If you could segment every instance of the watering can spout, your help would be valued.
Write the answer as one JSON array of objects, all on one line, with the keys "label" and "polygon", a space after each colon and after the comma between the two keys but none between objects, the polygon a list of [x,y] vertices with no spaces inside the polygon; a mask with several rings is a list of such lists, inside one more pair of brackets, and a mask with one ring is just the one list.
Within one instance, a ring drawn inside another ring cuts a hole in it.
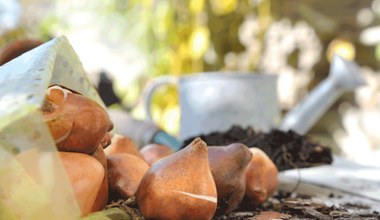
[{"label": "watering can spout", "polygon": [[298,105],[285,116],[279,128],[284,131],[292,130],[300,134],[306,134],[310,129],[318,120],[339,97],[343,92],[355,89],[366,84],[365,80],[361,74],[359,68],[356,63],[347,60],[335,54],[330,69],[329,76],[324,80]]},{"label": "watering can spout", "polygon": [[334,55],[334,56],[330,72],[329,77],[333,77],[337,84],[337,86],[341,87],[347,90],[353,90],[357,88],[358,87],[366,85],[366,83],[364,79],[361,74],[360,70],[357,64],[353,62],[346,60],[338,55]]}]

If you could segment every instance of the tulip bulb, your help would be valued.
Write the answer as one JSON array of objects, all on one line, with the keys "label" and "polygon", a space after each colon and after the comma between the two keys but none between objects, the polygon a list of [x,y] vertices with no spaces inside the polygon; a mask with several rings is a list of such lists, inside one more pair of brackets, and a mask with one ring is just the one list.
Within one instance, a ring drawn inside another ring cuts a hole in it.
[{"label": "tulip bulb", "polygon": [[235,143],[224,147],[209,147],[209,152],[208,156],[212,174],[214,178],[217,189],[218,197],[218,203],[217,214],[228,214],[238,207],[245,195],[246,181],[246,170],[249,163],[251,161],[252,155],[248,147],[243,144]]},{"label": "tulip bulb", "polygon": [[136,146],[133,142],[129,137],[118,134],[115,134],[112,136],[111,143],[105,150],[106,155],[109,155],[121,153],[125,153],[133,155],[138,157],[142,159],[144,159],[143,157]]},{"label": "tulip bulb", "polygon": [[144,217],[148,219],[161,219],[170,220],[187,219],[202,220],[211,219],[216,211],[217,201],[217,193],[215,184],[210,169],[208,161],[207,146],[200,138],[196,138],[193,142],[183,149],[158,161],[152,165],[143,178],[136,193],[136,200],[141,211]]},{"label": "tulip bulb", "polygon": [[63,166],[67,173],[75,195],[76,199],[81,210],[83,216],[88,214],[92,212],[92,208],[96,199],[103,180],[104,174],[104,169],[101,163],[94,158],[88,155],[80,153],[70,152],[59,152],[59,155],[62,162]]},{"label": "tulip bulb", "polygon": [[[91,155],[96,159],[102,164],[105,174],[102,181],[98,194],[96,198],[93,206],[91,210],[93,212],[101,210],[105,207],[108,201],[108,196],[109,196],[108,192],[108,188],[107,169],[107,159],[103,149],[103,145],[99,145],[95,152]],[[91,170],[88,171],[91,172]]]},{"label": "tulip bulb", "polygon": [[101,142],[108,131],[112,129],[112,124],[105,109],[93,100],[60,86],[52,86],[47,91],[42,109],[43,116],[55,141],[59,151],[78,152],[88,154],[93,153]]},{"label": "tulip bulb", "polygon": [[114,200],[118,198],[126,199],[134,195],[139,185],[141,180],[149,168],[149,165],[142,159],[130,154],[122,153],[107,155],[108,174],[108,178],[110,191]]},{"label": "tulip bulb", "polygon": [[254,203],[256,204],[260,204],[267,200],[267,198],[271,196],[275,191],[277,187],[278,183],[278,170],[276,166],[273,162],[263,151],[258,148],[249,148],[252,153],[252,158],[248,166],[246,174],[246,197]]},{"label": "tulip bulb", "polygon": [[158,144],[151,144],[144,146],[140,151],[140,152],[145,160],[149,165],[151,165],[155,162],[164,157],[165,157],[174,153],[174,151],[170,148],[166,146]]}]

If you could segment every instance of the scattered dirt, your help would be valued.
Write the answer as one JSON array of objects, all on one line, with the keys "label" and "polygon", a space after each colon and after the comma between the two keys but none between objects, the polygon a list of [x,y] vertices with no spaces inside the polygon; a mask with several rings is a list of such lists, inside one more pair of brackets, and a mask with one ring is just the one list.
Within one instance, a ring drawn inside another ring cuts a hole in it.
[{"label": "scattered dirt", "polygon": [[230,220],[253,219],[259,219],[263,213],[266,214],[270,211],[275,213],[276,215],[283,214],[279,219],[315,219],[319,220],[340,219],[380,219],[380,214],[376,211],[370,211],[369,206],[353,204],[356,208],[347,207],[343,204],[337,204],[329,206],[322,202],[315,200],[312,196],[293,193],[279,191],[265,203],[259,206],[255,206],[246,201],[244,201],[239,209],[229,215],[217,216],[213,220],[222,220],[226,219]]},{"label": "scattered dirt", "polygon": [[[243,201],[238,209],[227,215],[214,216],[213,220],[251,220],[274,219],[285,219],[289,220],[310,219],[322,220],[339,219],[343,220],[348,219],[358,219],[378,220],[380,219],[380,215],[378,211],[373,211],[365,204],[356,204],[348,203],[331,205],[331,206],[317,200],[312,196],[309,195],[278,191],[275,195],[268,199],[268,201],[259,206],[252,204],[246,200]],[[144,219],[137,207],[134,197],[132,197],[127,200],[119,200],[110,204],[105,208],[112,208],[117,207],[125,211],[130,216],[132,220],[140,220]]]},{"label": "scattered dirt", "polygon": [[[267,133],[259,132],[254,131],[251,127],[245,128],[238,126],[234,126],[226,132],[213,132],[208,134],[198,135],[203,140],[210,146],[221,146],[239,142],[251,147],[257,147],[264,151],[272,160],[276,164],[277,168],[281,171],[297,168],[304,168],[322,165],[325,164],[331,164],[333,159],[330,147],[323,146],[311,140],[308,136],[300,135],[292,131],[285,132],[278,130],[273,130]],[[188,145],[195,137],[191,137],[184,141],[183,147]]]}]

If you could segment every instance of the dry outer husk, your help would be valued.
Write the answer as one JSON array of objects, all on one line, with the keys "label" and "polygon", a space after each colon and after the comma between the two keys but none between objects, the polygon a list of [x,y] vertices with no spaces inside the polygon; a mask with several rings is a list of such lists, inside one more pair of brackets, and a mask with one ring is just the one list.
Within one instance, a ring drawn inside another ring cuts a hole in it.
[{"label": "dry outer husk", "polygon": [[58,37],[30,51],[0,67],[0,219],[11,220],[15,219],[42,220],[59,219],[70,220],[79,218],[80,212],[66,174],[58,157],[55,144],[43,119],[40,110],[44,97],[45,91],[49,85],[58,84],[79,92],[104,106],[95,89],[90,83],[76,54],[68,41],[65,37]]}]

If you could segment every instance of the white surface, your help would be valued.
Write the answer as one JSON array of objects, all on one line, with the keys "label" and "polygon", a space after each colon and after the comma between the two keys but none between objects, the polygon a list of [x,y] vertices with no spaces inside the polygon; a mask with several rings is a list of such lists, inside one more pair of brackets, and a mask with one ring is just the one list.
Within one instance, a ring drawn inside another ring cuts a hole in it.
[{"label": "white surface", "polygon": [[299,173],[302,182],[310,183],[328,188],[339,190],[343,192],[361,196],[375,200],[380,201],[380,168],[361,165],[337,156],[334,156],[334,161],[332,165],[328,165],[312,168],[300,169],[299,171],[295,170],[285,171],[280,174],[280,178],[288,178],[296,180],[299,178]]}]

